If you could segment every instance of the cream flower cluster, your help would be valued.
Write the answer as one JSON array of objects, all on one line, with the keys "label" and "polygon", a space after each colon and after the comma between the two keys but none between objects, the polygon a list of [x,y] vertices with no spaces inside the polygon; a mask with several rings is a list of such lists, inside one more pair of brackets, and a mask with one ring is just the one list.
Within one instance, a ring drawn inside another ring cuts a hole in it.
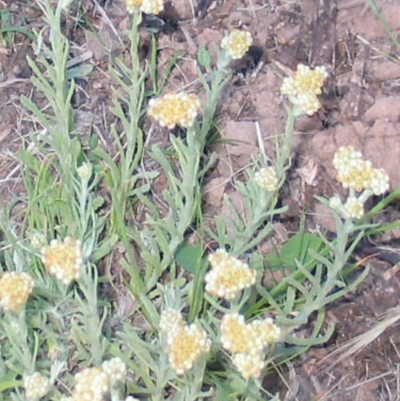
[{"label": "cream flower cluster", "polygon": [[364,214],[364,203],[358,198],[354,196],[349,196],[344,205],[344,213],[345,217],[352,219],[360,219]]},{"label": "cream flower cluster", "polygon": [[34,287],[34,281],[29,274],[22,272],[4,272],[0,279],[0,306],[6,311],[11,311],[16,312],[24,307]]},{"label": "cream flower cluster", "polygon": [[98,367],[87,368],[79,372],[74,376],[75,380],[75,389],[73,393],[73,401],[85,401],[89,400],[94,401],[102,401],[104,395],[108,392],[109,388],[109,380],[107,375],[100,366],[96,366]]},{"label": "cream flower cluster", "polygon": [[368,160],[363,160],[361,152],[356,151],[350,146],[346,147],[340,147],[333,157],[333,164],[337,172],[337,180],[342,184],[344,188],[351,188],[358,192],[368,189],[371,190],[374,195],[381,195],[389,189],[389,178],[383,169],[377,169],[373,168],[372,163]]},{"label": "cream flower cluster", "polygon": [[41,232],[34,232],[31,237],[30,242],[31,246],[37,249],[41,249],[47,242],[46,236]]},{"label": "cream flower cluster", "polygon": [[92,164],[90,163],[84,162],[78,167],[77,168],[77,176],[83,180],[89,180],[92,174],[93,168]]},{"label": "cream flower cluster", "polygon": [[52,240],[49,246],[46,246],[41,249],[41,253],[42,261],[48,273],[54,276],[59,280],[66,285],[70,284],[73,280],[77,280],[81,275],[83,268],[83,255],[80,241],[72,237],[66,237],[64,241]]},{"label": "cream flower cluster", "polygon": [[220,338],[222,347],[232,353],[232,361],[236,368],[246,380],[252,378],[258,378],[264,366],[264,352],[267,346],[278,341],[281,335],[281,330],[270,317],[263,320],[256,319],[246,325],[244,317],[236,312],[224,315],[221,321],[221,334]]},{"label": "cream flower cluster", "polygon": [[185,324],[182,316],[181,313],[173,309],[169,308],[163,311],[160,318],[159,329],[160,327],[161,332],[166,333],[170,333],[178,327],[183,326]]},{"label": "cream flower cluster", "polygon": [[256,272],[254,269],[250,269],[247,264],[231,256],[224,249],[220,249],[209,255],[208,259],[211,265],[211,269],[205,276],[205,281],[206,283],[205,290],[212,295],[230,300],[236,297],[242,290],[255,284],[256,280]]},{"label": "cream flower cluster", "polygon": [[256,379],[260,377],[263,369],[267,365],[262,354],[237,353],[232,355],[232,362],[237,371],[240,373],[245,380]]},{"label": "cream flower cluster", "polygon": [[161,313],[160,327],[160,331],[166,337],[168,357],[171,367],[178,375],[182,375],[192,368],[196,361],[204,354],[208,353],[211,346],[211,342],[206,333],[197,323],[186,325],[180,313],[171,309],[167,309]]},{"label": "cream flower cluster", "polygon": [[164,7],[163,0],[125,0],[125,5],[126,3],[127,10],[130,14],[134,13],[136,9],[140,9],[143,13],[149,14],[153,14],[157,15],[163,11]]},{"label": "cream flower cluster", "polygon": [[113,384],[119,382],[124,381],[126,376],[127,370],[125,363],[118,357],[114,357],[113,359],[107,360],[102,363],[102,368],[104,372],[108,377],[111,384]]},{"label": "cream flower cluster", "polygon": [[200,105],[200,103],[196,95],[181,92],[179,93],[169,93],[160,98],[154,98],[149,101],[148,115],[158,121],[161,126],[172,129],[177,125],[187,128],[192,126],[197,116]]},{"label": "cream flower cluster", "polygon": [[221,322],[221,343],[224,348],[233,353],[260,353],[268,344],[275,343],[279,338],[281,333],[280,329],[276,326],[271,318],[267,318],[263,320],[258,319],[254,320],[248,324],[245,323],[244,317],[236,312],[224,315]]},{"label": "cream flower cluster", "polygon": [[27,400],[35,401],[38,400],[46,395],[49,390],[50,386],[49,379],[43,376],[38,372],[36,372],[31,375],[24,376],[23,382],[23,386],[25,390]]},{"label": "cream flower cluster", "polygon": [[[232,354],[231,358],[232,362],[236,369],[242,376],[246,380],[259,378],[265,365],[265,354],[268,346],[278,341],[281,336],[281,329],[275,324],[271,318],[262,319],[256,319],[247,324],[244,317],[236,312],[232,312],[223,316],[221,320],[220,335],[220,341],[223,348]],[[205,275],[206,291],[213,295],[229,300],[237,296],[242,290],[255,284],[256,280],[256,270],[250,269],[248,265],[229,255],[225,250],[220,249],[209,255],[208,259],[211,265],[211,270]]]},{"label": "cream flower cluster", "polygon": [[262,168],[258,171],[255,173],[254,178],[255,183],[260,187],[264,189],[269,192],[271,192],[275,191],[278,187],[278,178],[275,170],[272,166],[267,168]]},{"label": "cream flower cluster", "polygon": [[299,64],[296,71],[292,77],[284,78],[281,88],[281,93],[289,97],[290,101],[295,105],[298,110],[298,114],[306,114],[310,116],[316,113],[321,106],[317,96],[321,94],[324,81],[328,77],[328,72],[324,66],[317,67],[312,71],[307,65]]},{"label": "cream flower cluster", "polygon": [[221,48],[227,51],[232,59],[238,59],[242,58],[244,54],[248,51],[253,42],[252,36],[251,36],[250,32],[238,30],[237,29],[232,31],[226,36],[222,39],[221,44]]},{"label": "cream flower cluster", "polygon": [[[332,197],[329,202],[330,207],[340,212],[345,218],[354,219],[360,219],[364,214],[364,203],[369,196],[374,195],[381,195],[389,189],[389,178],[383,169],[377,169],[373,167],[371,162],[363,159],[361,152],[355,151],[353,147],[349,146],[345,147],[340,147],[333,157],[333,165],[337,171],[337,180],[346,188],[350,189],[350,194],[344,205],[338,196]],[[357,196],[355,192],[363,192]]]},{"label": "cream flower cluster", "polygon": [[120,358],[116,357],[106,361],[100,366],[87,368],[75,374],[74,378],[75,380],[75,387],[72,396],[72,401],[103,401],[105,396],[116,382],[124,380],[126,375],[126,367]]}]

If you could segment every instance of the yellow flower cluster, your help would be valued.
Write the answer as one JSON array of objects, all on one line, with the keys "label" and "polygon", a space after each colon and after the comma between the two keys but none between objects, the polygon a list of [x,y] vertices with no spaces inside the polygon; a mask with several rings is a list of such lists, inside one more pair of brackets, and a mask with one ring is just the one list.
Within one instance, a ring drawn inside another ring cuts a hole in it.
[{"label": "yellow flower cluster", "polygon": [[267,318],[263,320],[257,319],[248,324],[245,323],[244,317],[236,312],[224,315],[221,321],[221,336],[220,336],[222,347],[229,351],[233,354],[232,359],[235,366],[245,379],[256,378],[260,376],[264,363],[264,351],[267,346],[278,341],[281,334],[280,328],[276,326],[271,318]]},{"label": "yellow flower cluster", "polygon": [[80,241],[72,237],[66,237],[64,241],[52,240],[49,246],[45,246],[41,250],[42,261],[48,273],[55,276],[59,280],[66,285],[70,284],[73,280],[77,280],[81,275],[83,267],[83,255]]},{"label": "yellow flower cluster", "polygon": [[97,367],[87,368],[75,374],[75,388],[73,394],[73,400],[76,401],[101,401],[105,398],[102,397],[108,392],[109,388],[109,381],[107,375],[100,366],[95,366]]},{"label": "yellow flower cluster", "polygon": [[278,178],[275,170],[272,166],[267,168],[263,168],[256,172],[254,176],[254,180],[258,186],[264,189],[269,192],[272,192],[276,190],[278,186]]},{"label": "yellow flower cluster", "polygon": [[184,93],[169,93],[160,98],[154,98],[149,101],[148,115],[158,121],[161,126],[173,129],[175,125],[179,125],[185,128],[188,128],[192,126],[197,116],[200,105],[200,103],[196,95]]},{"label": "yellow flower cluster", "polygon": [[364,214],[364,205],[365,197],[363,196],[357,197],[353,195],[349,196],[344,204],[342,202],[340,198],[336,195],[329,199],[329,206],[334,210],[340,213],[344,218],[349,219],[354,219],[356,220],[361,218]]},{"label": "yellow flower cluster", "polygon": [[343,206],[344,208],[344,213],[345,217],[352,219],[360,219],[364,214],[364,203],[358,198],[354,196],[349,196],[347,200]]},{"label": "yellow flower cluster", "polygon": [[122,362],[120,358],[116,357],[108,361],[106,361],[100,366],[85,369],[75,374],[74,378],[75,380],[75,387],[72,396],[73,401],[103,401],[105,396],[110,389],[111,386],[118,381],[121,381],[125,379],[126,371],[126,365]]},{"label": "yellow flower cluster", "polygon": [[[171,367],[178,375],[182,375],[193,367],[194,363],[204,354],[209,352],[211,346],[211,342],[208,338],[205,330],[195,323],[188,325],[185,324],[179,312],[168,309],[161,314],[160,330],[166,337],[168,357]],[[172,317],[171,321],[167,320]]]},{"label": "yellow flower cluster", "polygon": [[209,255],[208,259],[211,265],[211,269],[205,276],[205,281],[206,283],[205,290],[212,295],[227,299],[227,300],[235,298],[242,290],[255,284],[256,278],[256,272],[254,269],[250,269],[247,264],[231,256],[223,249],[220,249]]},{"label": "yellow flower cluster", "polygon": [[[246,325],[244,317],[236,312],[224,315],[221,320],[220,338],[221,346],[232,354],[232,363],[245,380],[259,377],[265,364],[264,360],[267,347],[278,341],[281,336],[281,329],[275,324],[271,318],[262,319],[256,319]],[[229,300],[236,297],[242,290],[255,284],[256,280],[256,271],[241,261],[231,256],[224,249],[219,249],[207,257],[211,265],[211,270],[205,275],[206,291],[212,295]],[[170,322],[174,322],[180,327],[184,326],[179,315],[167,310],[160,323],[170,333],[173,329]]]},{"label": "yellow flower cluster", "polygon": [[26,305],[27,300],[33,289],[34,285],[34,281],[30,275],[26,273],[22,272],[5,272],[0,279],[0,306],[6,311],[12,311],[16,312]]},{"label": "yellow flower cluster", "polygon": [[249,49],[253,42],[252,36],[251,36],[250,32],[246,31],[237,30],[233,30],[233,31],[223,38],[221,42],[221,48],[227,51],[232,59],[240,59]]},{"label": "yellow flower cluster", "polygon": [[333,164],[337,172],[337,180],[342,184],[344,188],[348,188],[353,189],[358,192],[365,190],[370,190],[375,195],[381,195],[389,189],[389,178],[383,169],[375,169],[370,161],[363,159],[361,153],[349,146],[347,147],[340,147],[338,151],[335,154],[333,160]]},{"label": "yellow flower cluster", "polygon": [[276,326],[271,318],[267,318],[263,320],[257,319],[248,324],[245,323],[244,317],[236,312],[224,315],[221,322],[221,343],[224,348],[233,353],[259,353],[269,344],[276,342],[278,340],[281,333],[280,329]]},{"label": "yellow flower cluster", "polygon": [[321,67],[317,67],[313,70],[303,64],[299,64],[296,71],[292,77],[288,77],[284,79],[281,89],[281,93],[288,96],[290,100],[298,109],[298,114],[306,114],[311,116],[316,113],[321,106],[317,96],[321,94],[324,80],[327,78],[328,74],[326,68],[322,66]]},{"label": "yellow flower cluster", "polygon": [[127,10],[130,14],[134,13],[136,9],[140,9],[141,12],[148,14],[153,14],[157,15],[163,11],[164,7],[163,0],[125,0]]},{"label": "yellow flower cluster", "polygon": [[27,400],[35,401],[38,400],[46,395],[50,387],[50,383],[48,379],[40,374],[39,372],[36,372],[31,375],[24,376],[23,382],[23,386],[25,390]]},{"label": "yellow flower cluster", "polygon": [[[334,196],[328,201],[331,208],[341,213],[343,217],[351,219],[360,219],[364,214],[364,203],[369,196],[374,195],[381,195],[389,189],[389,178],[383,169],[375,169],[370,161],[363,159],[361,152],[355,151],[353,147],[349,146],[345,147],[340,147],[334,156],[333,161],[334,166],[337,171],[337,179],[344,187],[350,189],[350,194],[346,202],[343,204],[338,196]],[[354,192],[363,192],[357,196]]]},{"label": "yellow flower cluster", "polygon": [[262,371],[266,364],[263,355],[261,354],[239,353],[232,355],[232,362],[236,369],[242,376],[245,380],[256,379],[260,377]]}]

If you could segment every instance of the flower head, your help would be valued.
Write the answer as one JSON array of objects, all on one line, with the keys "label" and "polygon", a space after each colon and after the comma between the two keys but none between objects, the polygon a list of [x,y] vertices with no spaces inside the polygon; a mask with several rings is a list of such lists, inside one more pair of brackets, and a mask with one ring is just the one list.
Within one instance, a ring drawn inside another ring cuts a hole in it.
[{"label": "flower head", "polygon": [[102,364],[102,368],[105,374],[107,375],[109,380],[111,384],[113,384],[119,381],[123,381],[125,379],[126,375],[126,371],[127,369],[125,364],[119,357],[115,357],[111,359],[103,362]]},{"label": "flower head", "polygon": [[195,362],[199,359],[202,354],[206,353],[210,350],[211,342],[207,337],[207,333],[196,323],[190,325],[186,325],[182,317],[181,313],[168,307],[161,313],[160,326],[160,331],[166,338],[168,358],[172,368],[179,376],[192,368]]},{"label": "flower head", "polygon": [[354,150],[354,148],[350,146],[341,146],[334,155],[333,160],[333,165],[337,171],[347,171],[357,167],[358,163],[362,160],[362,156],[361,152]]},{"label": "flower head", "polygon": [[139,8],[140,9],[141,4],[142,6],[142,0],[125,0],[126,7],[128,12],[129,13],[131,14],[135,12],[135,10]]},{"label": "flower head", "polygon": [[333,157],[333,165],[337,171],[337,180],[342,184],[344,188],[348,188],[353,189],[358,192],[365,190],[369,190],[375,195],[381,195],[389,189],[389,177],[383,169],[377,169],[373,168],[372,163],[368,160],[364,160],[361,153],[355,150],[350,146],[345,147],[340,147]]},{"label": "flower head", "polygon": [[157,15],[163,11],[164,7],[163,0],[125,0],[127,11],[132,14],[137,9],[147,14],[153,14]]},{"label": "flower head", "polygon": [[275,170],[272,166],[267,168],[263,168],[256,172],[254,176],[254,180],[258,186],[264,189],[269,192],[271,192],[275,191],[278,187],[278,178]]},{"label": "flower head", "polygon": [[85,162],[84,161],[77,169],[77,176],[83,180],[89,180],[92,174],[93,167],[91,163]]},{"label": "flower head", "polygon": [[313,115],[321,106],[317,96],[321,94],[324,80],[327,78],[328,74],[326,69],[324,66],[316,67],[313,71],[307,66],[299,64],[295,73],[290,77],[284,78],[281,89],[281,93],[288,96],[291,102],[297,107],[299,114]]},{"label": "flower head", "polygon": [[32,291],[34,286],[34,282],[32,278],[29,274],[22,272],[5,272],[0,279],[0,305],[4,310],[9,311],[17,311],[21,309],[26,303],[29,296]]},{"label": "flower head", "polygon": [[246,324],[243,316],[235,312],[224,315],[221,321],[221,346],[232,353],[232,362],[241,375],[247,380],[251,378],[258,378],[265,364],[264,359],[264,353],[267,346],[278,341],[281,335],[281,330],[275,324],[271,318],[262,319],[256,319],[251,322]]},{"label": "flower head", "polygon": [[141,11],[147,14],[153,14],[157,15],[161,13],[163,11],[164,7],[163,0],[143,0],[142,3],[141,7]]},{"label": "flower head", "polygon": [[252,379],[252,378],[256,379],[260,377],[262,370],[265,366],[265,362],[262,354],[258,353],[259,354],[237,353],[232,356],[232,360],[233,364],[237,370],[242,376],[246,380]]},{"label": "flower head", "polygon": [[241,353],[256,354],[261,353],[268,344],[274,343],[279,339],[281,332],[280,328],[274,324],[271,318],[263,320],[258,319],[254,320],[248,324],[246,324],[243,316],[235,312],[223,316],[221,323],[221,343],[223,347],[233,353]]},{"label": "flower head", "polygon": [[324,66],[320,66],[312,70],[307,66],[299,64],[297,70],[294,74],[294,78],[293,83],[296,90],[297,94],[303,94],[309,92],[316,93],[314,94],[318,95],[322,93],[322,88],[324,81],[328,76],[327,70]]},{"label": "flower head", "polygon": [[345,188],[349,188],[353,189],[358,192],[359,192],[370,187],[371,178],[374,170],[371,163],[369,161],[361,160],[355,166],[346,168],[342,170],[338,170],[337,179],[342,185]]},{"label": "flower head", "polygon": [[231,352],[236,353],[251,352],[256,353],[261,351],[263,347],[263,344],[261,339],[255,337],[250,327],[246,325],[244,317],[235,312],[233,313],[224,315],[221,322],[221,341],[222,347]]},{"label": "flower head", "polygon": [[170,129],[173,129],[177,125],[187,128],[191,127],[193,124],[197,115],[200,103],[196,95],[184,93],[180,92],[181,93],[169,93],[160,98],[154,98],[149,101],[148,115],[158,121],[161,126],[165,126]]},{"label": "flower head", "polygon": [[40,232],[34,232],[31,237],[30,243],[32,247],[39,249],[47,243],[46,237],[45,237],[44,233]]},{"label": "flower head", "polygon": [[205,275],[206,291],[212,295],[228,299],[232,299],[239,294],[242,290],[255,284],[256,278],[256,272],[254,269],[250,269],[247,264],[231,256],[223,249],[220,249],[207,257],[211,265],[211,270]]},{"label": "flower head", "polygon": [[80,241],[72,237],[66,237],[64,241],[52,240],[49,246],[46,246],[41,249],[42,261],[48,273],[55,276],[59,280],[66,285],[70,284],[70,282],[79,278],[83,268],[83,255]]},{"label": "flower head", "polygon": [[26,398],[29,400],[34,401],[38,400],[46,395],[50,387],[50,383],[48,379],[40,374],[39,372],[36,372],[31,375],[24,376],[23,383],[24,388],[26,393]]},{"label": "flower head", "polygon": [[75,374],[75,388],[73,394],[73,401],[103,401],[103,396],[108,392],[109,388],[109,379],[107,375],[100,366],[96,366],[98,367],[87,368]]},{"label": "flower head", "polygon": [[[333,165],[337,171],[337,180],[341,183],[343,187],[350,189],[350,195],[344,205],[337,195],[329,200],[329,204],[331,208],[341,213],[344,218],[351,219],[360,219],[364,214],[364,203],[369,196],[373,195],[381,195],[389,189],[389,177],[383,169],[378,169],[374,168],[369,160],[364,160],[361,153],[355,150],[352,146],[340,147],[335,154],[333,158]],[[354,192],[363,192],[356,196]]]},{"label": "flower head", "polygon": [[248,50],[252,44],[253,40],[251,34],[247,31],[243,31],[235,29],[222,39],[221,44],[221,48],[228,52],[232,59],[240,59]]},{"label": "flower head", "polygon": [[166,334],[167,342],[168,359],[173,370],[179,375],[181,375],[192,368],[195,362],[199,359],[201,355],[209,352],[211,345],[211,341],[208,339],[207,334],[198,324],[194,323],[190,325],[182,325],[178,324],[177,328]]},{"label": "flower head", "polygon": [[329,199],[329,206],[334,210],[339,210],[343,207],[341,199],[336,194]]},{"label": "flower head", "polygon": [[185,324],[183,319],[181,313],[173,309],[169,308],[164,310],[161,314],[159,327],[160,327],[161,332],[168,334],[177,329],[181,327]]},{"label": "flower head", "polygon": [[256,333],[263,343],[264,347],[269,344],[272,344],[277,342],[281,336],[281,330],[274,322],[271,318],[268,317],[264,319],[259,319],[253,320],[250,324],[251,329],[253,333]]},{"label": "flower head", "polygon": [[369,187],[376,196],[384,194],[388,190],[390,185],[389,182],[389,177],[386,172],[382,169],[373,169],[372,174],[371,172]]},{"label": "flower head", "polygon": [[360,219],[364,214],[364,203],[356,197],[354,196],[349,196],[345,204],[344,205],[344,214],[345,214],[347,218],[354,219]]},{"label": "flower head", "polygon": [[292,98],[292,103],[296,106],[301,114],[305,114],[311,116],[313,115],[320,109],[321,105],[316,94],[311,92],[307,92],[297,95],[293,100]]}]

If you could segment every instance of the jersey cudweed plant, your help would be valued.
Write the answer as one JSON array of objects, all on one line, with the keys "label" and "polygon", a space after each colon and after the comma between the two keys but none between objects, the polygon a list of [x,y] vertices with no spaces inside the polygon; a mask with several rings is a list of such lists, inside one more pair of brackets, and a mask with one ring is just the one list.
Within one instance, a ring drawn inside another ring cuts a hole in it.
[{"label": "jersey cudweed plant", "polygon": [[305,114],[311,116],[317,112],[321,106],[317,96],[321,94],[324,80],[328,77],[328,72],[324,66],[317,67],[313,70],[303,64],[299,64],[296,71],[292,77],[288,77],[284,79],[281,89],[282,94],[286,95],[294,105],[295,114],[298,115]]},{"label": "jersey cudweed plant", "polygon": [[6,311],[11,311],[16,312],[25,307],[26,302],[34,287],[34,281],[28,273],[11,271],[13,272],[4,272],[0,279],[0,306]]},{"label": "jersey cudweed plant", "polygon": [[205,291],[212,295],[227,299],[228,300],[236,297],[243,289],[255,284],[256,278],[256,272],[254,269],[250,269],[248,265],[231,256],[223,249],[220,249],[208,256],[208,260],[211,266],[211,270],[205,275]]},{"label": "jersey cudweed plant", "polygon": [[[342,147],[334,154],[333,164],[337,172],[337,180],[342,184],[344,188],[349,189],[350,193],[348,198],[343,205],[337,196],[332,198],[329,203],[331,207],[341,213],[345,218],[360,219],[364,214],[364,203],[372,195],[378,196],[384,194],[389,188],[389,178],[383,169],[379,169],[373,168],[370,161],[362,159],[362,154],[356,151],[351,147]],[[357,196],[357,192],[361,193]]]},{"label": "jersey cudweed plant", "polygon": [[[332,325],[323,331],[324,307],[356,286],[368,274],[367,270],[352,282],[346,282],[347,261],[356,246],[370,228],[363,205],[371,195],[382,195],[389,189],[389,178],[383,170],[377,169],[352,148],[339,148],[333,159],[338,181],[350,192],[346,201],[337,197],[320,201],[331,207],[336,223],[336,239],[330,242],[321,232],[318,237],[320,248],[306,248],[307,258],[294,258],[292,271],[278,283],[265,283],[263,277],[269,266],[268,256],[261,253],[262,245],[273,235],[273,220],[286,209],[278,206],[279,193],[290,167],[294,121],[299,114],[313,115],[321,105],[318,99],[327,73],[323,66],[313,70],[301,64],[293,75],[283,80],[281,92],[291,100],[285,132],[278,138],[274,159],[267,159],[260,134],[260,153],[242,179],[231,182],[244,201],[240,211],[227,196],[223,210],[211,219],[213,224],[205,224],[203,205],[203,183],[216,158],[209,148],[221,97],[232,76],[230,62],[244,56],[254,40],[246,29],[227,32],[213,61],[207,49],[200,49],[196,63],[201,89],[164,89],[169,76],[157,80],[157,39],[153,37],[150,61],[139,59],[141,13],[160,14],[165,6],[161,0],[124,0],[132,23],[124,39],[128,43],[126,55],[109,58],[113,93],[110,110],[115,122],[108,129],[115,155],[101,145],[95,132],[78,132],[72,99],[79,70],[69,70],[70,45],[61,28],[63,17],[74,4],[68,0],[54,4],[48,0],[35,0],[47,28],[36,34],[35,59],[28,58],[34,86],[49,102],[42,110],[31,98],[20,99],[41,132],[32,132],[29,142],[19,155],[26,196],[20,200],[24,212],[10,204],[1,216],[0,223],[4,235],[0,281],[0,326],[0,396],[12,400],[114,401],[279,400],[279,394],[269,394],[264,379],[270,370],[330,337]],[[170,149],[146,145],[152,130],[158,130],[169,139]],[[312,328],[310,338],[298,338],[297,329],[307,323]],[[158,193],[153,180],[161,174],[166,183],[163,193]],[[196,236],[188,239],[196,226]]]}]

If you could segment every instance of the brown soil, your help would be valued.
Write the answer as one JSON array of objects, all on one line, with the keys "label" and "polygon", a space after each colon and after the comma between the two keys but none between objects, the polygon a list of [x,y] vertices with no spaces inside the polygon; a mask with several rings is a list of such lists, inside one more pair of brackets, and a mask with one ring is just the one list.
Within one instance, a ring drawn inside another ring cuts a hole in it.
[{"label": "brown soil", "polygon": [[[251,157],[258,152],[255,122],[260,125],[267,151],[274,148],[274,138],[284,130],[286,114],[280,88],[283,77],[300,63],[326,66],[331,73],[322,99],[323,109],[317,116],[298,119],[296,125],[293,167],[284,201],[290,208],[286,230],[295,230],[299,210],[305,210],[308,215],[307,224],[332,230],[332,222],[326,210],[314,199],[314,195],[328,196],[340,192],[331,163],[333,154],[340,145],[353,145],[378,167],[384,168],[390,177],[392,190],[400,185],[400,64],[396,56],[396,49],[364,0],[281,0],[193,1],[193,9],[189,0],[174,0],[160,19],[146,18],[143,30],[143,57],[147,57],[149,38],[145,26],[159,29],[159,64],[162,71],[172,56],[181,50],[184,55],[168,83],[170,88],[194,87],[196,78],[195,59],[199,46],[216,46],[226,30],[240,27],[249,30],[254,38],[254,45],[246,59],[233,66],[239,74],[227,90],[221,103],[219,128],[223,138],[241,145],[219,145],[217,165],[207,185],[207,204],[215,210],[221,207],[224,192],[234,201],[241,201],[228,182],[251,162]],[[328,318],[336,323],[335,337],[325,346],[311,350],[285,372],[288,388],[281,389],[282,398],[288,400],[355,400],[360,401],[400,399],[400,345],[399,324],[394,324],[363,350],[335,364],[336,357],[326,358],[334,349],[377,324],[380,316],[390,308],[398,306],[400,283],[397,266],[396,246],[391,242],[393,259],[386,263],[376,256],[368,261],[372,271],[369,277],[352,295],[330,307]],[[94,72],[82,81],[76,98],[77,122],[83,133],[87,125],[93,125],[107,147],[109,116],[105,113],[111,95],[107,69],[108,55],[88,26],[75,21],[83,21],[85,15],[98,31],[101,39],[113,54],[125,52],[124,44],[116,34],[128,27],[129,19],[122,1],[104,2],[97,6],[92,1],[82,0],[78,12],[66,22],[66,32],[74,44],[72,51],[75,57],[90,49]],[[0,46],[0,162],[1,172],[0,203],[5,205],[20,194],[20,172],[14,155],[21,145],[21,139],[34,126],[19,102],[20,95],[32,96],[31,73],[25,57],[33,54],[29,38],[18,34],[12,47]],[[0,8],[6,6],[20,12],[14,15],[15,24],[39,31],[42,26],[39,12],[18,1],[0,0]],[[400,33],[400,3],[396,0],[375,0],[396,36]],[[154,132],[151,142],[165,143],[165,132]],[[385,254],[385,250],[376,248],[368,253]],[[392,222],[398,216],[390,214],[383,218]],[[390,242],[400,237],[393,232]],[[34,98],[39,104],[44,99]]]}]

